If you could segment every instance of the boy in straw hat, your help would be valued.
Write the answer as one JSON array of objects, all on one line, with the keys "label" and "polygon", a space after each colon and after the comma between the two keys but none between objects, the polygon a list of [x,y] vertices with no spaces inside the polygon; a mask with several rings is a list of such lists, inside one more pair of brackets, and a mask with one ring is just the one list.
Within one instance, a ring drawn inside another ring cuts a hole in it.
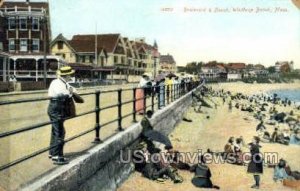
[{"label": "boy in straw hat", "polygon": [[52,131],[51,135],[49,156],[55,164],[60,165],[66,164],[68,163],[67,159],[63,157],[63,150],[65,133],[64,124],[64,119],[66,115],[65,111],[66,103],[72,96],[73,92],[76,92],[75,88],[69,85],[68,82],[71,81],[71,77],[75,72],[70,66],[66,66],[61,68],[57,72],[57,79],[52,81],[48,90],[48,95],[50,98],[50,102],[48,108],[48,114],[52,123]]}]

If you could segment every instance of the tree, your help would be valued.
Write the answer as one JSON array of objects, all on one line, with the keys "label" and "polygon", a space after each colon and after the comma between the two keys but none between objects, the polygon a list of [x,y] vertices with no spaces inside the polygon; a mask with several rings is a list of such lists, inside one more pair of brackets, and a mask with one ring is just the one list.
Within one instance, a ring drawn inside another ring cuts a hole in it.
[{"label": "tree", "polygon": [[275,66],[271,66],[267,68],[269,73],[271,74],[276,72]]},{"label": "tree", "polygon": [[283,65],[280,67],[280,72],[285,73],[290,73],[291,71],[290,65],[287,63]]},{"label": "tree", "polygon": [[199,74],[201,71],[202,65],[205,63],[201,62],[197,62],[199,63],[195,62],[190,62],[192,63],[188,63],[186,66],[186,72],[190,74],[196,74],[194,73]]}]

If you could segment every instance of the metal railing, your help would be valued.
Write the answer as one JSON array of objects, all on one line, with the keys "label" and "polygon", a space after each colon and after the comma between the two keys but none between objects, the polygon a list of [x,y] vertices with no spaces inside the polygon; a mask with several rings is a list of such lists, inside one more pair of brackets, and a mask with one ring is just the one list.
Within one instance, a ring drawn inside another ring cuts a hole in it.
[{"label": "metal railing", "polygon": [[[21,77],[34,77],[38,76],[39,77],[43,75],[43,70],[16,70],[14,71],[13,69],[9,71],[5,70],[0,70],[0,76],[3,76],[4,72],[5,73],[9,76],[16,75],[14,76]],[[56,71],[47,71],[47,75],[51,76],[52,77],[56,77]]]},{"label": "metal railing", "polygon": [[[94,131],[95,133],[95,137],[93,143],[99,143],[103,142],[100,138],[100,132],[101,128],[113,123],[117,122],[118,131],[123,131],[122,120],[131,116],[134,123],[137,122],[136,114],[142,110],[145,112],[150,106],[153,113],[156,103],[158,109],[162,109],[161,108],[180,98],[188,92],[200,85],[200,82],[192,82],[179,84],[166,85],[162,85],[154,86],[150,88],[134,88],[111,90],[107,90],[103,91],[99,90],[91,93],[83,93],[78,95],[84,96],[93,95],[95,96],[95,108],[91,110],[75,115],[77,116],[61,119],[63,121],[84,116],[90,114],[95,114],[95,125],[94,127],[84,131],[69,138],[64,141],[66,143],[83,136]],[[18,129],[5,132],[0,134],[0,140],[4,138],[25,132],[30,131],[50,125],[54,122],[58,121],[48,121],[45,122],[34,124],[30,126],[24,127]],[[0,171],[2,171],[20,163],[27,160],[39,155],[57,146],[55,145],[51,147],[46,147],[17,159],[1,166],[0,167]],[[103,107],[101,107],[101,102],[100,95],[108,93],[117,93],[118,98],[117,103]],[[114,119],[103,124],[100,124],[101,116],[104,111],[112,108],[118,108],[118,117]],[[50,98],[34,98],[32,99],[22,99],[10,101],[1,101],[0,106],[7,105],[17,104],[29,102],[38,102],[50,100]],[[128,101],[122,101],[122,91],[132,91],[133,99]],[[123,115],[122,111],[122,107],[127,104],[132,104],[132,112],[125,115]],[[140,110],[136,110],[136,103],[140,100],[144,100],[144,105]],[[137,90],[142,89],[145,95],[140,98],[136,98]],[[150,98],[151,104],[147,106],[146,101]],[[155,97],[157,97],[157,101],[155,101]]]}]

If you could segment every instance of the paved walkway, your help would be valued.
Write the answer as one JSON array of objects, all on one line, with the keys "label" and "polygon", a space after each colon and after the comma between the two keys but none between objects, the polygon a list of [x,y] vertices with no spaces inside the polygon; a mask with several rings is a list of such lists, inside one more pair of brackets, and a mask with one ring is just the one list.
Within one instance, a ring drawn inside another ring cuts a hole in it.
[{"label": "paved walkway", "polygon": [[[41,149],[49,146],[50,140],[51,126],[49,125],[37,129],[0,139],[0,165],[6,164],[17,159]],[[39,123],[49,121],[47,114],[48,101],[42,101],[40,102],[26,103],[0,106],[0,133]],[[0,172],[0,186],[8,190],[13,190],[17,188],[21,185],[38,177],[58,167],[52,164],[52,161],[48,159],[48,151],[31,159],[23,162],[6,170]],[[66,139],[92,128],[95,127],[95,113],[65,121],[66,135]],[[64,150],[67,157],[72,160],[76,156],[85,154],[87,149],[95,145],[91,143],[95,137],[95,132],[92,132],[66,144]],[[95,95],[83,96],[85,103],[81,104],[77,104],[76,109],[78,114],[95,109]],[[100,103],[101,107],[117,104],[117,92],[101,94],[100,99]],[[117,118],[117,108],[105,110],[100,112],[100,124],[104,124]],[[100,138],[103,140],[118,132],[116,122],[104,127],[100,129]],[[10,96],[10,99],[22,99],[47,96],[43,93],[41,94],[31,94]],[[133,91],[124,91],[122,94],[122,101],[125,102],[133,99]],[[132,112],[133,104],[129,103],[122,107],[122,112],[123,116]],[[132,123],[133,119],[131,115],[130,117],[123,119],[122,123],[124,128],[129,127]],[[80,93],[93,92],[94,90],[89,89],[80,91]],[[128,84],[121,87],[124,88],[130,88],[133,84]],[[114,87],[104,87],[107,89],[118,89],[115,85]],[[147,106],[151,105],[151,100],[147,99]],[[137,120],[140,120],[142,116],[137,115]]]}]

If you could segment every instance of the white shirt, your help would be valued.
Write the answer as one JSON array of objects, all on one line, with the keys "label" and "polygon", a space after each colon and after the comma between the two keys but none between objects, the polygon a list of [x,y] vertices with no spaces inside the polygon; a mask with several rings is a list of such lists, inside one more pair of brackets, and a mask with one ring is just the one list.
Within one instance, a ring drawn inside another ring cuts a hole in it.
[{"label": "white shirt", "polygon": [[146,79],[142,78],[141,78],[138,86],[141,87],[145,87],[147,85],[148,81]]},{"label": "white shirt", "polygon": [[68,84],[63,78],[58,78],[52,81],[48,90],[48,96],[52,98],[55,98],[62,95],[69,95],[70,98],[72,96],[72,92],[71,94],[70,89],[73,89],[73,92],[76,92],[76,89]]}]

